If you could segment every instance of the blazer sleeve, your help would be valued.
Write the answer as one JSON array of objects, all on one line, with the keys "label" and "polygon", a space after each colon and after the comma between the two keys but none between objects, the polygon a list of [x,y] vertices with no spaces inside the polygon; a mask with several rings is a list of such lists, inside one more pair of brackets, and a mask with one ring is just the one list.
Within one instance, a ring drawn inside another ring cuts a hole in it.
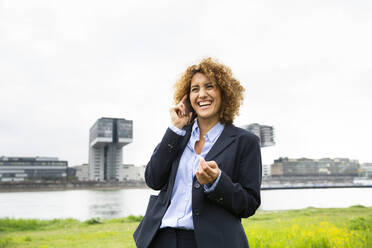
[{"label": "blazer sleeve", "polygon": [[148,164],[147,165],[145,171],[145,181],[147,185],[151,188],[155,190],[159,190],[163,188],[168,182],[171,170],[171,166],[176,157],[178,153],[178,146],[180,142],[184,136],[179,135],[174,132],[169,128],[166,131],[166,132],[161,141],[155,149]]},{"label": "blazer sleeve", "polygon": [[235,166],[238,166],[237,178],[232,179],[229,175],[222,171],[220,179],[214,191],[206,193],[208,198],[213,202],[221,206],[233,214],[241,218],[245,218],[254,214],[256,210],[260,205],[261,201],[260,196],[260,192],[262,177],[262,168],[259,138],[253,135],[244,136],[244,140],[239,144],[244,146],[241,158],[236,160]]}]

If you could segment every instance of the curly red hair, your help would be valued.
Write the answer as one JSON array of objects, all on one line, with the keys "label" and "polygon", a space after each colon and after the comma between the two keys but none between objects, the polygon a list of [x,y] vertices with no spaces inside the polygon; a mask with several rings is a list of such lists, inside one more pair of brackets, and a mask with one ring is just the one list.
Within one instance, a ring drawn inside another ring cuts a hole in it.
[{"label": "curly red hair", "polygon": [[[174,85],[175,90],[174,95],[174,100],[175,104],[179,103],[183,97],[187,94],[189,97],[190,91],[190,86],[192,77],[198,72],[203,73],[210,81],[218,86],[221,91],[222,101],[220,112],[220,122],[224,124],[231,124],[236,116],[239,115],[239,109],[242,103],[244,98],[243,93],[245,89],[232,75],[231,69],[223,64],[219,63],[214,59],[210,58],[204,58],[199,64],[195,65],[189,66],[178,81]],[[193,115],[193,119],[195,119],[197,115]]]}]

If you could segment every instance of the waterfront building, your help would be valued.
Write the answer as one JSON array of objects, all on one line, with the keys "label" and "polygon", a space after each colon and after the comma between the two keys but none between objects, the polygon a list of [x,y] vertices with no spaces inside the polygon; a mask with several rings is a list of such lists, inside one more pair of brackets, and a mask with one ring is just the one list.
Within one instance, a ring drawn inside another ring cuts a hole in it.
[{"label": "waterfront building", "polygon": [[88,164],[81,164],[83,165],[76,166],[74,167],[76,171],[76,177],[78,181],[89,181],[89,174],[88,169],[89,171]]},{"label": "waterfront building", "polygon": [[372,163],[363,163],[361,166],[362,175],[365,177],[372,178]]},{"label": "waterfront building", "polygon": [[257,136],[259,137],[261,146],[262,147],[272,146],[275,145],[274,136],[274,129],[272,126],[262,125],[261,125],[257,123],[253,123],[248,125],[242,126],[242,128],[246,129],[253,133]]},{"label": "waterfront building", "polygon": [[28,181],[47,181],[51,180],[56,181],[62,181],[66,179],[68,162],[66,161],[59,161],[59,159],[54,157],[10,157],[2,156],[0,159],[0,181],[3,182]]},{"label": "waterfront building", "polygon": [[74,167],[67,167],[67,180],[76,180],[76,168]]},{"label": "waterfront building", "polygon": [[278,158],[280,159],[274,160],[274,164],[271,165],[271,175],[274,176],[357,176],[360,169],[360,165],[358,160],[353,160],[345,158],[338,158],[332,159],[328,158],[316,159],[301,158],[297,159],[285,158]]},{"label": "waterfront building", "polygon": [[122,151],[122,147],[132,142],[133,134],[133,121],[117,118],[105,118],[105,117],[97,120],[90,129],[89,148],[89,179],[97,181],[119,181],[120,176],[119,174],[119,170],[122,164],[123,155]]},{"label": "waterfront building", "polygon": [[267,164],[263,164],[262,167],[262,175],[263,177],[267,177],[271,176],[271,165]]},{"label": "waterfront building", "polygon": [[120,173],[119,171],[120,179],[118,180],[123,181],[131,181],[144,182],[144,175],[146,166],[135,166],[132,164],[123,164],[120,168]]}]

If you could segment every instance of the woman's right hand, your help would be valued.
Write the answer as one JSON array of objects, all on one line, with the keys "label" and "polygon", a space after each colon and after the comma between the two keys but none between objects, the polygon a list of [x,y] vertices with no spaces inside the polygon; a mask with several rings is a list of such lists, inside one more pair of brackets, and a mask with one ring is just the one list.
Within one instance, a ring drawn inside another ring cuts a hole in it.
[{"label": "woman's right hand", "polygon": [[178,128],[181,129],[190,122],[192,116],[192,112],[186,114],[186,107],[184,103],[184,102],[187,98],[187,95],[185,95],[177,105],[171,108],[170,107],[170,112],[171,120],[172,124]]}]

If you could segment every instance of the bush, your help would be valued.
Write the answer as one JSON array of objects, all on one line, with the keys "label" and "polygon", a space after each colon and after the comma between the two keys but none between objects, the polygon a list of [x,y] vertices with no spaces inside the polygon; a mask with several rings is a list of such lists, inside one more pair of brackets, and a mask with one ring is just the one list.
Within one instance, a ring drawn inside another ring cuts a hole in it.
[{"label": "bush", "polygon": [[98,224],[102,224],[101,220],[98,218],[92,218],[84,222],[87,224],[90,225]]},{"label": "bush", "polygon": [[127,220],[127,222],[140,222],[143,218],[143,216],[139,215],[141,216],[137,216],[131,215],[126,218]]},{"label": "bush", "polygon": [[365,206],[361,205],[354,205],[349,208],[367,208]]},{"label": "bush", "polygon": [[34,219],[25,220],[27,219],[20,219],[2,218],[4,219],[0,219],[0,230],[3,231],[22,231],[35,230],[40,228],[41,227],[45,226],[47,221],[43,221]]},{"label": "bush", "polygon": [[350,220],[349,229],[352,230],[368,230],[370,227],[370,225],[365,218],[361,217],[356,217],[358,218],[353,218]]},{"label": "bush", "polygon": [[74,219],[57,219],[49,220],[27,219],[17,219],[7,218],[4,218],[0,219],[0,230],[1,232],[24,231],[43,230],[53,228],[63,227],[67,227],[75,224],[80,223],[80,222]]}]

